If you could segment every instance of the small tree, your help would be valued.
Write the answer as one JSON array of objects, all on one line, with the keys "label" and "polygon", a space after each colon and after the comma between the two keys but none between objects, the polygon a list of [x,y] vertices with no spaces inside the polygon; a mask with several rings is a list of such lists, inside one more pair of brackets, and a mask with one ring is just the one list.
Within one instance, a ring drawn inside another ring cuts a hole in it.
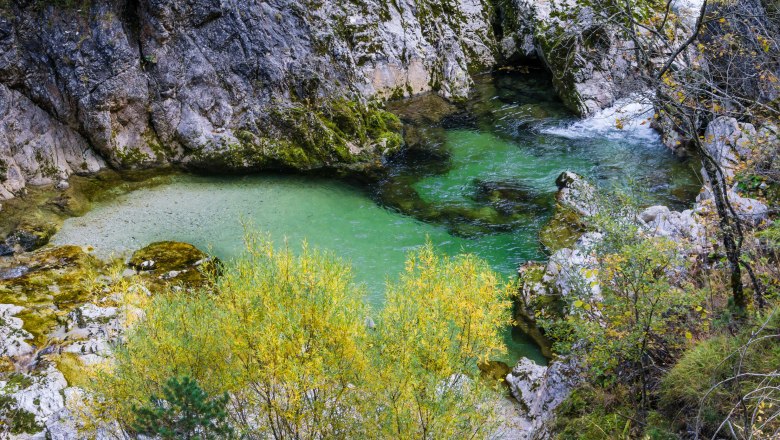
[{"label": "small tree", "polygon": [[593,382],[613,390],[620,388],[627,391],[637,419],[642,421],[651,406],[659,379],[673,364],[688,342],[708,321],[703,297],[695,287],[687,285],[684,275],[687,269],[686,260],[679,250],[679,244],[666,238],[647,237],[635,222],[636,214],[630,198],[622,197],[618,200],[610,199],[601,213],[594,217],[594,223],[603,233],[603,239],[585,251],[593,263],[580,269],[581,273],[572,275],[576,281],[569,296],[565,298],[571,312],[557,326],[571,332],[568,336],[569,344],[577,342]]},{"label": "small tree", "polygon": [[212,399],[195,381],[185,376],[180,379],[173,377],[169,379],[163,388],[163,397],[152,395],[149,406],[132,409],[136,417],[131,427],[139,434],[166,439],[203,439],[230,438],[232,434],[232,429],[226,421],[227,416],[226,407],[228,400],[227,394]]}]

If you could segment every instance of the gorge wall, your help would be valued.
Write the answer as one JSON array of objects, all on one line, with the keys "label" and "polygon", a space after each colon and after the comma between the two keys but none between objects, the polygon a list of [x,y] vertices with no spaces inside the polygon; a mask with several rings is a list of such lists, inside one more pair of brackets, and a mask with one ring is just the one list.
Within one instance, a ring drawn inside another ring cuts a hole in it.
[{"label": "gorge wall", "polygon": [[371,0],[354,0],[349,2],[278,0],[265,1],[195,0],[180,2],[148,0],[47,2],[35,0],[2,3],[0,16],[0,199],[12,197],[28,184],[38,185],[58,182],[73,173],[92,173],[108,165],[117,168],[147,167],[171,163],[234,169],[273,167],[308,169],[369,160],[400,145],[396,119],[367,103],[367,99],[405,96],[433,90],[448,98],[464,97],[470,85],[469,72],[493,66],[498,55],[490,21],[493,8],[484,0],[382,2]]},{"label": "gorge wall", "polygon": [[[174,165],[220,170],[353,168],[367,165],[401,146],[400,123],[376,102],[432,91],[454,101],[466,96],[471,84],[470,74],[505,64],[541,58],[556,75],[555,86],[569,107],[583,115],[612,103],[617,96],[604,83],[601,55],[571,45],[582,68],[569,75],[570,65],[554,61],[565,55],[544,36],[552,7],[546,2],[476,0],[318,1],[277,0],[242,2],[231,0],[191,0],[179,2],[156,0],[60,0],[52,2],[31,0],[0,2],[0,201],[23,193],[27,185],[65,184],[69,175],[93,173],[105,168],[127,169]],[[581,35],[588,26],[570,27],[571,34]]]}]

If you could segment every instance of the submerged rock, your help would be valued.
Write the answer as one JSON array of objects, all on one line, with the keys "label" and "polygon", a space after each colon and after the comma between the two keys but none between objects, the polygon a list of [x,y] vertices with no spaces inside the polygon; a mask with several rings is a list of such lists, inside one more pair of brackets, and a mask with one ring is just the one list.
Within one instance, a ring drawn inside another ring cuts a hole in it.
[{"label": "submerged rock", "polygon": [[487,180],[477,179],[474,181],[475,191],[474,199],[479,202],[488,204],[499,212],[504,215],[520,214],[521,213],[545,211],[549,209],[550,204],[548,198],[528,186],[521,181],[515,179],[497,180]]},{"label": "submerged rock", "polygon": [[0,250],[0,255],[11,255],[16,252],[28,252],[39,248],[47,244],[51,238],[56,232],[57,226],[51,223],[45,222],[26,221],[17,226],[6,238]]},{"label": "submerged rock", "polygon": [[179,281],[186,280],[189,284],[205,281],[206,274],[201,271],[201,266],[205,263],[212,261],[210,257],[196,247],[187,243],[171,241],[154,242],[133,253],[128,263],[130,267],[138,271],[151,272],[165,280],[175,280]]}]

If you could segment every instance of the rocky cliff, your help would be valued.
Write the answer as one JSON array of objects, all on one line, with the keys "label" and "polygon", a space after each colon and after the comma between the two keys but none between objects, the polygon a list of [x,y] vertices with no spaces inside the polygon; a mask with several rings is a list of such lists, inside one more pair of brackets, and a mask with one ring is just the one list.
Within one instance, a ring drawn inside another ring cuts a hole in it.
[{"label": "rocky cliff", "polygon": [[92,173],[107,166],[118,168],[146,167],[172,163],[196,167],[238,169],[275,168],[312,169],[370,162],[401,144],[398,120],[371,102],[375,98],[401,97],[432,90],[453,99],[465,96],[470,85],[469,72],[494,66],[498,54],[490,20],[494,11],[487,0],[314,1],[282,0],[239,2],[232,0],[192,0],[54,1],[30,0],[0,2],[0,200],[18,194],[25,186],[56,183],[75,173]]},{"label": "rocky cliff", "polygon": [[542,61],[552,73],[557,92],[570,109],[584,116],[612,104],[621,94],[628,64],[617,56],[626,46],[584,12],[580,16],[564,18],[550,1],[504,0],[348,0],[275,0],[240,2],[233,0],[191,0],[176,2],[157,0],[15,0],[0,1],[0,200],[20,195],[27,185],[61,184],[72,174],[90,174],[105,168],[128,169],[173,165],[214,170],[295,169],[360,169],[402,145],[399,120],[382,109],[382,101],[431,91],[455,102],[468,94],[472,74],[506,64]]}]

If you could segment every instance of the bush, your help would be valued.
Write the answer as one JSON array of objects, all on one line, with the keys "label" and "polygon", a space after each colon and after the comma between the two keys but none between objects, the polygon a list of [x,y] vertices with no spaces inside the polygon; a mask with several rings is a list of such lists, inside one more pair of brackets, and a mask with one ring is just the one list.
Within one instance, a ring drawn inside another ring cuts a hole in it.
[{"label": "bush", "polygon": [[169,377],[190,376],[210,395],[228,394],[227,413],[237,435],[253,438],[400,438],[440,436],[458,438],[486,436],[492,428],[492,406],[484,403],[493,396],[494,384],[478,381],[478,362],[503,352],[501,333],[509,323],[508,289],[484,262],[471,257],[444,258],[435,254],[430,243],[410,256],[400,282],[388,286],[387,303],[373,326],[361,287],[353,283],[349,267],[328,254],[313,251],[304,246],[297,257],[289,249],[279,250],[255,236],[250,236],[244,256],[227,267],[211,291],[158,295],[146,311],[146,318],[128,333],[125,344],[118,349],[115,366],[102,372],[95,382],[97,407],[92,410],[106,421],[123,423],[148,397],[161,394]]},{"label": "bush", "polygon": [[703,341],[687,352],[663,379],[660,396],[660,405],[669,416],[681,416],[686,422],[685,430],[709,437],[718,437],[717,432],[724,433],[723,429],[733,430],[738,433],[738,438],[748,437],[751,432],[754,438],[765,438],[780,429],[780,408],[776,403],[780,396],[780,326],[780,308],[764,317],[757,317],[736,336],[722,335]]}]

